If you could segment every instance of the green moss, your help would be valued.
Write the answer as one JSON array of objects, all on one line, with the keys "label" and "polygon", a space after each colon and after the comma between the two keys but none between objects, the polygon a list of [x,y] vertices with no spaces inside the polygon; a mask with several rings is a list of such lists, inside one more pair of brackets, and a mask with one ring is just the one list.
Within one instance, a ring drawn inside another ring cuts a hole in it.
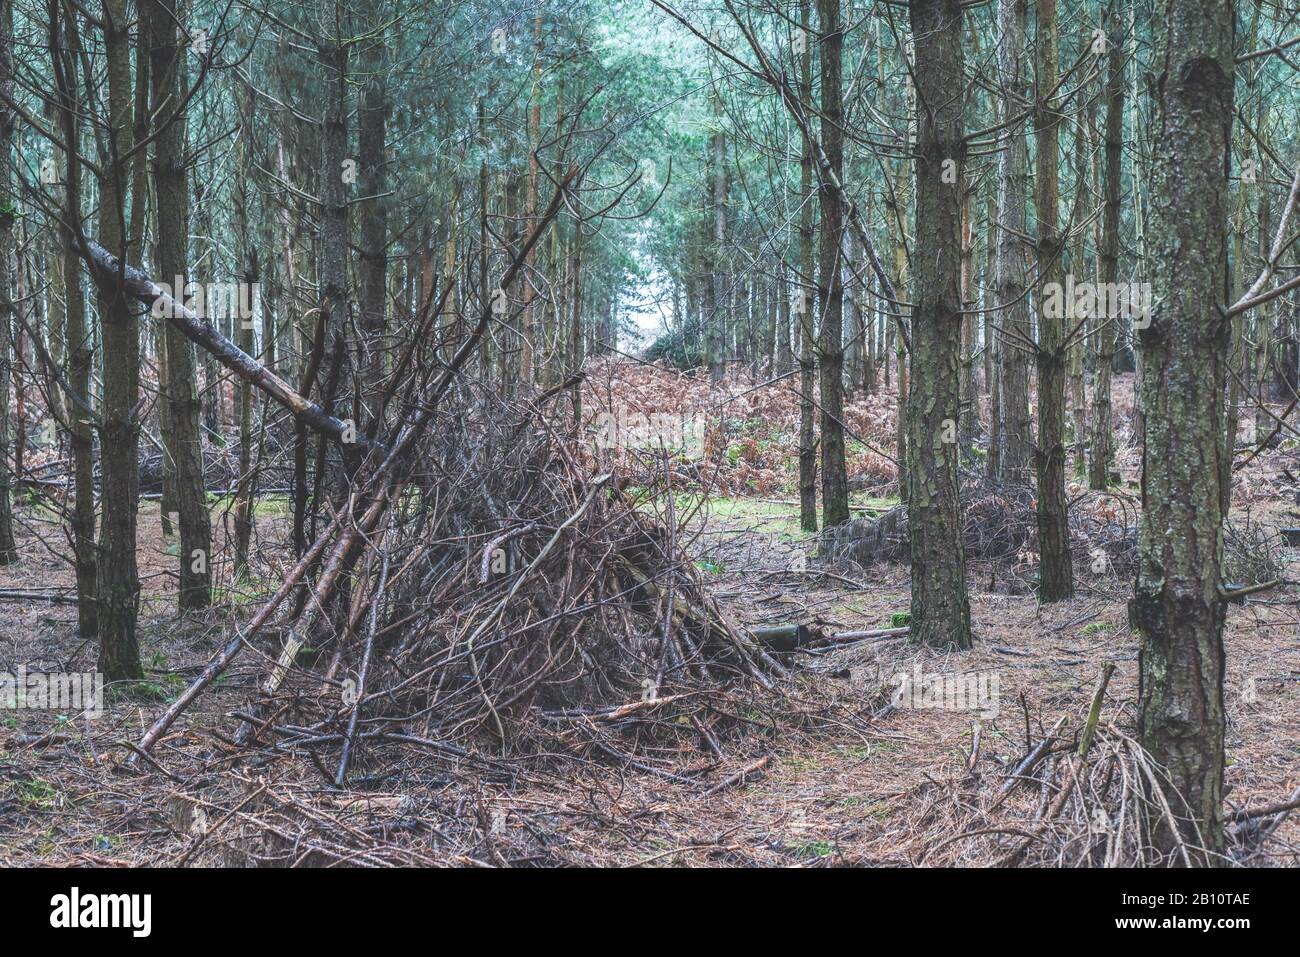
[{"label": "green moss", "polygon": [[821,763],[814,759],[795,755],[785,757],[782,761],[782,764],[794,771],[803,772],[813,772],[821,770],[822,766]]},{"label": "green moss", "polygon": [[[285,516],[290,513],[290,503],[287,495],[270,495],[259,493],[254,496],[253,511],[255,517],[274,517]],[[233,511],[235,504],[235,497],[232,493],[223,495],[208,495],[210,510],[215,513],[227,510]]]},{"label": "green moss", "polygon": [[60,804],[60,793],[52,784],[34,777],[10,782],[0,786],[0,794],[7,792],[24,807],[35,809],[50,809]]},{"label": "green moss", "polygon": [[827,841],[814,841],[800,847],[796,852],[799,857],[804,858],[811,858],[826,857],[831,855],[835,852],[835,848],[833,844]]}]

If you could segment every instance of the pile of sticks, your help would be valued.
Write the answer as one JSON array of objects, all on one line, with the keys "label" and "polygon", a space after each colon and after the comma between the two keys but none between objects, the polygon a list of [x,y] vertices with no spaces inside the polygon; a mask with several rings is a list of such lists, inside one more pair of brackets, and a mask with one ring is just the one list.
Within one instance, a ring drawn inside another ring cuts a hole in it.
[{"label": "pile of sticks", "polygon": [[[501,297],[482,303],[477,323],[461,325],[454,341],[438,334],[447,299],[426,302],[400,355],[395,356],[371,425],[359,432],[294,390],[144,275],[93,246],[87,255],[101,281],[122,283],[130,295],[163,311],[173,325],[311,429],[339,446],[337,464],[328,471],[322,520],[279,586],[133,746],[127,764],[162,766],[152,753],[187,708],[249,647],[271,662],[258,700],[237,713],[236,747],[303,750],[341,786],[357,754],[399,744],[459,760],[472,760],[484,734],[501,753],[528,747],[517,730],[530,717],[595,725],[657,710],[665,698],[686,699],[739,682],[766,687],[785,669],[750,638],[733,628],[710,598],[679,548],[671,503],[667,523],[656,519],[644,492],[634,501],[612,470],[592,472],[571,417],[551,411],[551,400],[578,385],[576,376],[540,394],[507,401],[468,376],[469,361],[493,321],[507,321],[494,309]],[[522,272],[528,255],[560,209],[577,169],[569,173],[500,278],[498,289],[507,291]]]},{"label": "pile of sticks", "polygon": [[[968,558],[992,560],[1013,559],[1031,543],[1036,531],[1033,490],[1027,486],[992,482],[983,476],[970,473],[963,477],[961,488],[963,507],[963,545]],[[907,506],[899,505],[876,517],[870,515],[824,530],[821,553],[832,562],[851,562],[865,567],[877,562],[905,562],[911,557]]]},{"label": "pile of sticks", "polygon": [[[978,725],[974,730],[964,786],[974,783],[977,790],[962,803],[971,813],[955,833],[931,844],[918,863],[951,865],[992,859],[996,866],[1104,867],[1189,866],[1207,852],[1198,842],[1185,842],[1180,825],[1192,815],[1180,797],[1168,797],[1168,774],[1117,720],[1102,721],[1108,686],[1115,672],[1114,663],[1104,663],[1087,713],[1073,732],[1070,714],[1061,717],[1033,743],[1027,706],[1025,712],[1026,753],[997,776],[986,777],[976,771],[980,756]],[[1299,788],[1282,802],[1232,811],[1228,817],[1226,854],[1216,862],[1225,866],[1258,863],[1268,857],[1267,841],[1293,811],[1300,807]],[[1174,846],[1162,855],[1154,849],[1151,836],[1157,828],[1174,836]]]},{"label": "pile of sticks", "polygon": [[[374,745],[399,744],[466,759],[478,743],[503,752],[530,747],[537,728],[578,719],[585,725],[619,720],[701,691],[746,682],[768,685],[783,667],[721,613],[676,545],[675,527],[653,517],[642,489],[634,500],[610,472],[592,477],[573,437],[556,429],[533,403],[511,404],[488,392],[438,413],[420,439],[400,482],[369,480],[353,488],[331,528],[254,618],[249,630],[269,621],[271,612],[315,561],[314,586],[275,626],[282,645],[255,707],[239,712],[241,744],[333,752],[335,783],[342,784],[355,754]],[[247,632],[228,645],[192,687],[201,686],[248,641]],[[152,728],[137,755],[158,740]]]}]

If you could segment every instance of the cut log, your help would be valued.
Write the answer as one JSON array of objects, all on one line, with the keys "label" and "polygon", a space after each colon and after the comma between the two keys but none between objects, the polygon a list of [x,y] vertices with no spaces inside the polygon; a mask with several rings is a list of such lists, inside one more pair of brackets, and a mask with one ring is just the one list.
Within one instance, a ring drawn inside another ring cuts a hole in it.
[{"label": "cut log", "polygon": [[808,644],[812,636],[812,631],[807,625],[793,624],[784,624],[750,629],[751,637],[770,652],[785,653],[791,652]]}]

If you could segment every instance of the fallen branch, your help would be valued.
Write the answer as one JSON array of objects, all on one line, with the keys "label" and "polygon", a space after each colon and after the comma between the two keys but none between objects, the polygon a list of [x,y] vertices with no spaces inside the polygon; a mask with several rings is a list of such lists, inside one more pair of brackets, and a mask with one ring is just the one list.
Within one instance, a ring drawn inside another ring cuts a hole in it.
[{"label": "fallen branch", "polygon": [[1013,770],[998,790],[998,799],[992,807],[997,807],[1005,796],[1011,792],[1020,781],[1026,778],[1029,774],[1046,755],[1056,739],[1067,719],[1064,715],[1057,722],[1050,733],[1041,740],[1030,752]]},{"label": "fallen branch", "polygon": [[836,648],[847,646],[861,642],[894,640],[908,636],[911,628],[906,626],[897,628],[849,631],[837,633],[811,640],[800,650],[824,653]]},{"label": "fallen branch", "polygon": [[1300,788],[1286,801],[1262,807],[1238,810],[1231,816],[1235,822],[1241,822],[1257,818],[1288,814],[1291,811],[1300,808]]},{"label": "fallen branch", "polygon": [[729,787],[743,782],[747,776],[764,769],[770,760],[769,756],[764,756],[741,769],[699,795],[703,797],[709,797]]},{"label": "fallen branch", "polygon": [[0,590],[0,601],[8,600],[13,601],[38,601],[53,604],[62,604],[73,605],[77,604],[77,598],[73,595],[66,594],[64,590],[58,589],[43,590],[37,589],[8,588]]}]

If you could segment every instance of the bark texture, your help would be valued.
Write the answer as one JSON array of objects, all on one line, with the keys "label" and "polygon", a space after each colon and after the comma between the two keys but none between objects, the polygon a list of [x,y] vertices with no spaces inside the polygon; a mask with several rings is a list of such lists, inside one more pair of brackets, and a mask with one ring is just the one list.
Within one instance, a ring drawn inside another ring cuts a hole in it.
[{"label": "bark texture", "polygon": [[959,411],[959,379],[962,318],[960,288],[961,208],[964,169],[962,16],[960,0],[911,0],[910,17],[916,53],[915,69],[917,102],[915,291],[911,335],[911,379],[908,400],[908,501],[911,544],[911,639],[938,647],[965,649],[972,643],[961,527],[956,434]]},{"label": "bark texture", "polygon": [[1223,427],[1230,324],[1218,307],[1225,288],[1228,219],[1226,169],[1233,109],[1233,5],[1225,0],[1166,0],[1157,10],[1155,89],[1158,104],[1155,165],[1151,185],[1150,265],[1157,307],[1150,326],[1138,333],[1144,367],[1140,397],[1144,410],[1143,509],[1133,618],[1140,632],[1139,739],[1167,774],[1160,787],[1179,819],[1177,834],[1158,817],[1149,822],[1151,844],[1172,863],[1213,864],[1225,846],[1222,798],[1224,760],[1224,603],[1219,595],[1224,509],[1220,486],[1227,447]]}]

